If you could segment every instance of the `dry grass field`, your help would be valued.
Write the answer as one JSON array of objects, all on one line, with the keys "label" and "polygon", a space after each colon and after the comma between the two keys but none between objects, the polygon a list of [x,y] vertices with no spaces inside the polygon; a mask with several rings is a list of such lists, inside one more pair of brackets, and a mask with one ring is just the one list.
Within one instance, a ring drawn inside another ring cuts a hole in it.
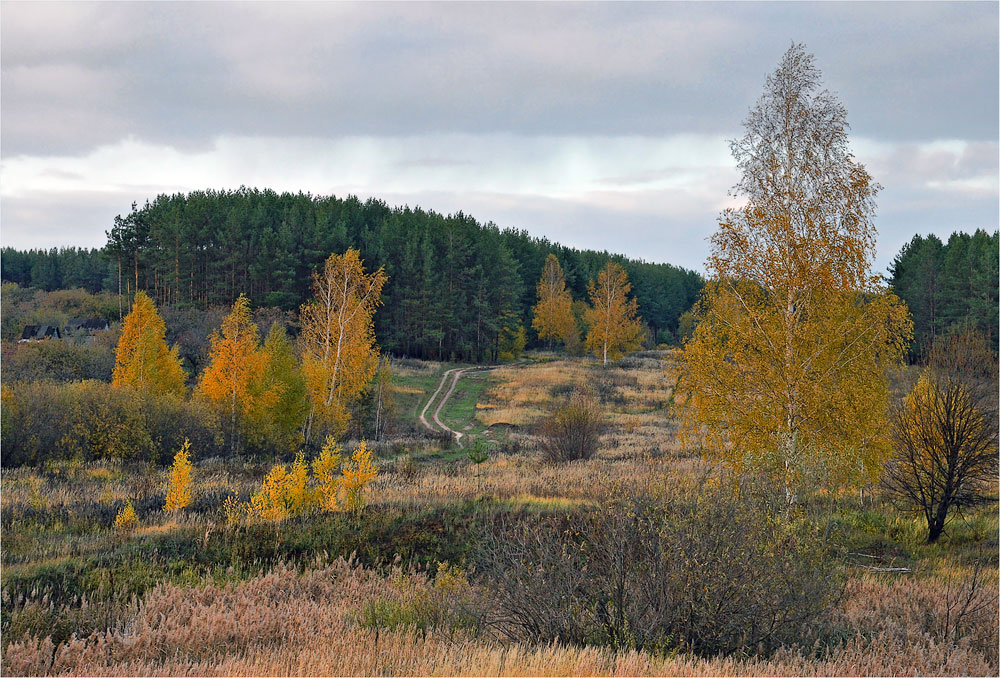
[{"label": "dry grass field", "polygon": [[[526,646],[476,638],[469,631],[449,627],[455,616],[448,606],[476,594],[464,578],[443,584],[420,573],[404,573],[398,567],[382,575],[340,560],[299,572],[280,566],[264,575],[235,584],[192,587],[160,585],[149,592],[122,626],[54,646],[48,638],[13,642],[4,654],[5,675],[223,675],[579,675],[672,676],[749,675],[995,675],[997,665],[967,638],[954,643],[926,623],[927,614],[944,614],[933,587],[908,581],[890,583],[870,576],[852,580],[843,602],[848,623],[859,631],[841,647],[817,657],[807,650],[783,650],[769,658],[701,658],[683,655],[657,656],[642,652],[555,645]],[[406,605],[438,618],[442,626],[429,628],[406,622]],[[984,616],[981,636],[996,635],[996,615]],[[389,602],[397,607],[397,619],[376,613]]]},{"label": "dry grass field", "polygon": [[[462,449],[412,426],[413,410],[447,365],[413,363],[396,370],[398,394],[403,398],[396,435],[375,445],[381,470],[362,514],[313,514],[274,524],[227,526],[220,508],[231,492],[246,500],[270,467],[266,461],[207,459],[195,463],[193,504],[178,516],[162,513],[168,470],[145,466],[57,464],[2,472],[3,675],[997,675],[997,504],[957,517],[940,543],[926,546],[920,520],[892,508],[878,496],[861,504],[856,496],[814,498],[795,519],[825,543],[824,558],[838,584],[820,631],[805,633],[806,643],[784,643],[774,651],[707,655],[682,644],[636,649],[628,645],[515,639],[501,631],[499,598],[481,573],[480,536],[501,524],[550,520],[573,521],[629,492],[710,486],[721,473],[678,443],[670,409],[677,368],[669,352],[647,352],[605,369],[587,360],[537,356],[532,363],[495,370],[474,409],[490,453],[485,462],[473,465]],[[536,423],[578,389],[587,389],[601,406],[606,424],[597,453],[588,460],[551,464],[539,457]],[[114,516],[127,499],[134,503],[140,526],[132,533],[115,532]],[[714,567],[726,567],[724,558],[688,568],[693,581]]]}]

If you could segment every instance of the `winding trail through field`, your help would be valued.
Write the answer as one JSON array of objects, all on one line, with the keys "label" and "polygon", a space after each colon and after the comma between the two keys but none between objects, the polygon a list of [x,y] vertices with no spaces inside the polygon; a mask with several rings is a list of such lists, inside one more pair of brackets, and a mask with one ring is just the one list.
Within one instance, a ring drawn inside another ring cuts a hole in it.
[{"label": "winding trail through field", "polygon": [[452,383],[438,403],[432,414],[433,421],[439,426],[441,431],[449,432],[454,436],[457,444],[461,447],[461,440],[464,434],[451,428],[440,420],[440,414],[455,389],[456,385],[463,374],[475,371],[487,371],[496,369],[496,365],[486,367],[455,368],[445,371],[438,387],[424,406],[419,418],[422,424],[431,431],[438,431],[427,419],[427,412],[443,390],[450,377]]}]

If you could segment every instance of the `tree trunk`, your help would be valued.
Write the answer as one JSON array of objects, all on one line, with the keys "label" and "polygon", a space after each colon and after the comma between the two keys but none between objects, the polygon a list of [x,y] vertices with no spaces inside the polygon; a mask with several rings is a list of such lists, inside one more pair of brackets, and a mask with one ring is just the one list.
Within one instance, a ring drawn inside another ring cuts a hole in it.
[{"label": "tree trunk", "polygon": [[938,506],[936,511],[933,516],[928,525],[929,529],[927,543],[930,544],[937,542],[943,532],[947,510],[947,504],[943,500]]},{"label": "tree trunk", "polygon": [[236,411],[236,397],[234,392],[231,399],[231,452],[234,457],[237,452]]},{"label": "tree trunk", "polygon": [[307,448],[309,446],[315,411],[315,403],[313,402],[310,407],[308,415],[305,423],[304,436],[304,442]]},{"label": "tree trunk", "polygon": [[122,295],[122,272],[121,257],[119,253],[118,260],[118,289],[119,311],[119,320],[121,321],[123,318]]},{"label": "tree trunk", "polygon": [[381,436],[380,431],[382,404],[382,385],[378,384],[376,392],[377,394],[377,398],[375,414],[374,431],[374,436],[376,441],[380,440]]}]

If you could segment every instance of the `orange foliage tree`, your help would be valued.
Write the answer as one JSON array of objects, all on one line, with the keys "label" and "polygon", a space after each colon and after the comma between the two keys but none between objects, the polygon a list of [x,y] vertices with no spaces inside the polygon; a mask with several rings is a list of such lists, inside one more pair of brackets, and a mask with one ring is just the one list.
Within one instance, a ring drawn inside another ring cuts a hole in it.
[{"label": "orange foliage tree", "polygon": [[165,339],[166,328],[152,301],[145,292],[140,291],[136,294],[132,310],[124,319],[121,336],[115,351],[116,361],[111,384],[115,387],[130,387],[156,393],[169,393],[180,395],[184,393],[185,374],[181,365],[177,347],[168,348]]},{"label": "orange foliage tree", "polygon": [[640,322],[637,316],[637,300],[627,298],[631,288],[626,272],[622,266],[614,262],[610,262],[599,274],[596,283],[592,280],[587,284],[591,305],[586,314],[586,323],[589,327],[585,345],[594,355],[603,359],[603,364],[607,365],[608,359],[617,360],[624,354],[641,346],[642,330]]},{"label": "orange foliage tree", "polygon": [[785,488],[787,501],[795,501],[796,489],[824,481],[861,485],[877,476],[889,451],[886,422],[888,403],[887,369],[899,363],[909,339],[910,325],[907,310],[870,269],[875,256],[874,197],[879,187],[848,150],[846,110],[829,92],[820,89],[820,74],[800,44],[789,49],[745,123],[746,135],[730,145],[743,176],[732,192],[745,200],[744,206],[723,211],[707,265],[710,279],[696,308],[697,326],[684,349],[679,403],[686,433],[701,439],[705,453],[737,469],[766,474]]},{"label": "orange foliage tree", "polygon": [[231,451],[235,454],[239,448],[239,427],[251,409],[265,407],[276,399],[273,391],[263,391],[253,388],[263,373],[265,357],[259,346],[259,330],[251,318],[249,300],[242,293],[234,304],[230,314],[223,320],[221,335],[214,331],[211,337],[210,362],[203,373],[198,386],[198,394],[224,407],[230,419],[230,439]]},{"label": "orange foliage tree", "polygon": [[345,430],[349,417],[348,406],[375,374],[378,358],[378,349],[375,343],[373,316],[381,302],[381,292],[387,278],[382,268],[366,275],[359,251],[352,248],[342,255],[332,254],[325,263],[323,270],[314,274],[314,299],[303,306],[300,313],[301,333],[299,338],[305,379],[310,398],[310,408],[306,421],[305,440],[308,445],[314,427],[319,425],[338,436]]},{"label": "orange foliage tree", "polygon": [[533,308],[534,316],[532,325],[541,340],[548,340],[550,350],[555,339],[568,343],[572,333],[577,332],[576,323],[571,310],[572,300],[566,285],[564,273],[555,254],[549,254],[545,262],[542,274],[537,284],[538,304]]}]

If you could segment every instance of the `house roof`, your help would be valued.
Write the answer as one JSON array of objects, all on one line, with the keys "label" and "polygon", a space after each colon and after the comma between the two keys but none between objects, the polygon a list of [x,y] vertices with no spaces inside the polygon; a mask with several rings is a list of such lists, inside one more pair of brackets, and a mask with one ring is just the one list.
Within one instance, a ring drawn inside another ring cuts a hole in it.
[{"label": "house roof", "polygon": [[91,317],[93,318],[72,318],[67,322],[66,329],[71,331],[80,330],[104,330],[109,328],[109,322],[101,318]]},{"label": "house roof", "polygon": [[58,327],[49,325],[27,325],[22,334],[22,340],[37,340],[47,338],[61,338],[61,334]]}]

